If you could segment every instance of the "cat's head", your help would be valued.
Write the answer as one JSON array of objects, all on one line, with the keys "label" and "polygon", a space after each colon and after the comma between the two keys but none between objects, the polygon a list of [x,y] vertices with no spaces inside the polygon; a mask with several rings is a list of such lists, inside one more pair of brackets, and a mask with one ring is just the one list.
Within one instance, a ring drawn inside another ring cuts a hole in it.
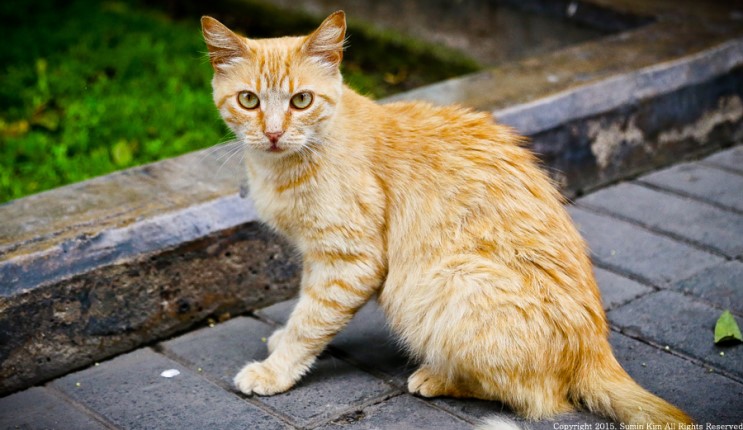
[{"label": "cat's head", "polygon": [[251,39],[239,36],[215,19],[208,17],[202,17],[202,30],[209,52],[210,60],[215,72],[212,82],[214,100],[224,120],[250,151],[279,157],[300,151],[321,141],[334,114],[342,92],[342,79],[339,68],[342,57],[346,26],[344,12],[338,11],[331,15],[309,36],[265,39]]}]

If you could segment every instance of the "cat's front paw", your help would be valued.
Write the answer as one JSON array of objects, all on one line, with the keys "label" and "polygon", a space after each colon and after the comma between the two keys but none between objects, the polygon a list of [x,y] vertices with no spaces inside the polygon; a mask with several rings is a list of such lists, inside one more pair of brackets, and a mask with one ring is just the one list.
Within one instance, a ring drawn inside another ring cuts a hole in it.
[{"label": "cat's front paw", "polygon": [[255,394],[267,396],[277,394],[288,390],[295,383],[292,379],[287,377],[274,369],[265,362],[254,362],[247,365],[238,373],[234,379],[234,383],[237,389],[246,395]]},{"label": "cat's front paw", "polygon": [[280,328],[275,330],[268,339],[267,343],[267,347],[270,355],[277,347],[281,341],[285,332],[286,328]]}]

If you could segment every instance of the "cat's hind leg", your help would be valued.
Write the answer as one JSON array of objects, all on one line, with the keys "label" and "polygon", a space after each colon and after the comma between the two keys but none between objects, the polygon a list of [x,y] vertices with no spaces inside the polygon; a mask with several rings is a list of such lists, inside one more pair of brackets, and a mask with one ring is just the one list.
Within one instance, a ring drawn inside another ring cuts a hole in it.
[{"label": "cat's hind leg", "polygon": [[456,383],[427,365],[421,365],[408,379],[408,389],[410,393],[419,395],[425,397],[437,397],[441,396],[456,397],[476,397],[471,391],[463,387],[461,383]]},{"label": "cat's hind leg", "polygon": [[[409,379],[409,389],[424,396],[433,395],[462,396],[501,401],[529,419],[538,419],[552,416],[572,409],[567,390],[572,362],[570,327],[561,326],[555,322],[569,318],[566,314],[579,312],[568,303],[560,307],[549,305],[536,287],[547,282],[540,279],[537,286],[529,282],[528,275],[493,260],[470,255],[457,255],[441,260],[423,273],[415,287],[400,292],[406,299],[403,306],[388,306],[393,327],[397,327],[406,345],[425,365]],[[451,375],[455,378],[441,378]]]}]

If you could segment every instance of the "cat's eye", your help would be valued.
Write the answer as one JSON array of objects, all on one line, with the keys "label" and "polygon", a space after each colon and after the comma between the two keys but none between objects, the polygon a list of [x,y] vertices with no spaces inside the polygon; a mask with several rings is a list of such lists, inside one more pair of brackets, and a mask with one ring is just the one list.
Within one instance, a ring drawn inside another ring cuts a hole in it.
[{"label": "cat's eye", "polygon": [[305,109],[310,106],[313,100],[312,94],[308,92],[302,92],[294,95],[291,99],[291,104],[293,108],[300,109]]},{"label": "cat's eye", "polygon": [[243,108],[248,109],[256,109],[259,105],[259,99],[257,95],[251,92],[247,91],[241,91],[238,95],[238,102]]}]

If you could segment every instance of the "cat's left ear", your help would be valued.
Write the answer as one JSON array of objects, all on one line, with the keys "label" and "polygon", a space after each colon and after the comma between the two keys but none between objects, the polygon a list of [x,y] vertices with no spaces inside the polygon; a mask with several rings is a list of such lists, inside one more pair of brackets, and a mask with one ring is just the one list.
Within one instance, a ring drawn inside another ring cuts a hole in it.
[{"label": "cat's left ear", "polygon": [[202,16],[201,21],[203,35],[208,48],[210,61],[215,71],[219,71],[219,66],[238,58],[244,58],[248,56],[249,51],[243,39],[217,20],[207,16]]},{"label": "cat's left ear", "polygon": [[305,54],[317,60],[326,65],[336,68],[340,65],[343,55],[346,27],[345,13],[342,11],[336,11],[325,19],[319,27],[313,33],[309,35],[304,43],[302,48]]}]

